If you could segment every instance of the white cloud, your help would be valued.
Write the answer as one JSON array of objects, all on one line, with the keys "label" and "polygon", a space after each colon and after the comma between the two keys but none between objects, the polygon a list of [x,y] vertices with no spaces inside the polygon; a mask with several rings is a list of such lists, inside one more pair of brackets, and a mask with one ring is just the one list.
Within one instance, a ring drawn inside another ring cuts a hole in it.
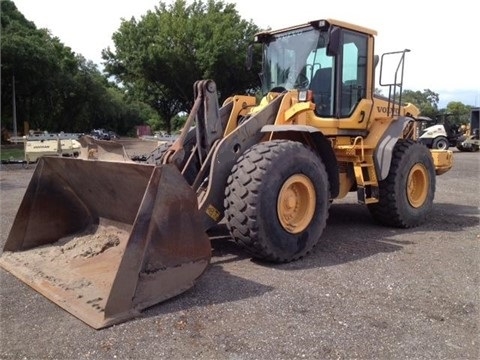
[{"label": "white cloud", "polygon": [[114,45],[111,39],[114,32],[118,30],[122,18],[129,19],[133,16],[138,19],[149,10],[153,10],[159,1],[155,0],[116,1],[108,0],[88,0],[76,1],[54,0],[13,0],[19,10],[28,20],[33,21],[38,28],[46,28],[50,30],[53,36],[57,36],[67,46],[71,47],[74,52],[81,54],[86,58],[97,63],[101,63],[101,50]]},{"label": "white cloud", "polygon": [[[407,49],[411,49],[406,59],[404,89],[422,90],[427,88],[440,94],[441,105],[445,105],[455,93],[463,97],[457,100],[470,105],[480,106],[480,48],[478,44],[478,15],[471,7],[472,2],[465,0],[457,0],[453,2],[423,1],[405,0],[395,3],[378,0],[342,0],[331,2],[308,0],[289,2],[281,2],[277,0],[246,0],[229,1],[224,2],[234,2],[238,11],[244,19],[251,20],[261,28],[273,28],[284,27],[321,18],[334,18],[378,30],[376,43],[377,53]],[[54,0],[16,0],[15,3],[20,11],[38,27],[50,29],[53,35],[59,37],[63,43],[93,62],[101,63],[101,50],[112,45],[111,36],[119,27],[122,17],[128,19],[134,16],[138,19],[149,10],[153,10],[159,2],[155,0],[120,1],[116,0],[90,0],[76,1]]]}]

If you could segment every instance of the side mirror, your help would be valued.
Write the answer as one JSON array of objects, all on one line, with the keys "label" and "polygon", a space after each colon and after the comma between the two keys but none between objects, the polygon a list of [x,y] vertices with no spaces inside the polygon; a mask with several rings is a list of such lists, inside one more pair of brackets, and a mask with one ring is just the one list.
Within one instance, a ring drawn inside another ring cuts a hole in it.
[{"label": "side mirror", "polygon": [[332,27],[330,33],[328,46],[327,44],[327,51],[326,51],[328,56],[334,56],[338,55],[340,49],[341,29],[337,27]]}]

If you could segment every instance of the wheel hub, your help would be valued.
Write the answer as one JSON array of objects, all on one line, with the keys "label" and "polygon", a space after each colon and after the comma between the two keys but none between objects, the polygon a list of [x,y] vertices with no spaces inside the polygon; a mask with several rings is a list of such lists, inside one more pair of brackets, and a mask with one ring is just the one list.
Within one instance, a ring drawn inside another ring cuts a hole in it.
[{"label": "wheel hub", "polygon": [[410,205],[416,208],[421,207],[424,203],[428,195],[429,181],[427,169],[421,164],[415,164],[410,171],[407,181],[407,197]]},{"label": "wheel hub", "polygon": [[279,193],[277,204],[277,212],[280,223],[285,230],[293,234],[299,233],[305,230],[310,223],[315,213],[316,201],[315,189],[313,183],[307,176],[300,174],[295,174],[286,180]]}]

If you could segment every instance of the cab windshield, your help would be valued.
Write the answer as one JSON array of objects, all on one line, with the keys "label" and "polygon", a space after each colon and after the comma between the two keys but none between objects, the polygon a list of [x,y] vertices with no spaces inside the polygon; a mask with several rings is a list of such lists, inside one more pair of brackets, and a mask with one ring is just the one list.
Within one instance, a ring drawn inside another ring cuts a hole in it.
[{"label": "cab windshield", "polygon": [[278,91],[307,88],[317,70],[321,68],[332,68],[332,58],[326,55],[326,46],[328,42],[328,32],[324,32],[311,28],[298,30],[285,33],[273,35],[269,42],[264,44],[263,53],[263,67],[261,76],[262,80],[262,91],[266,93],[272,90]]}]

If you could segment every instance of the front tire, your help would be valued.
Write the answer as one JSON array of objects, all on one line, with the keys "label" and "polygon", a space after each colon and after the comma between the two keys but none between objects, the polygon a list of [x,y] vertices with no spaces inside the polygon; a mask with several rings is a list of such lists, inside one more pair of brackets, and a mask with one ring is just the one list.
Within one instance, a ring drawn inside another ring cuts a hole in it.
[{"label": "front tire", "polygon": [[161,165],[161,160],[165,153],[169,150],[172,145],[173,144],[169,143],[165,142],[166,143],[161,143],[147,156],[145,161],[147,164],[151,164],[156,165],[156,166]]},{"label": "front tire", "polygon": [[303,257],[315,247],[326,225],[329,203],[329,184],[325,167],[318,155],[301,143],[285,140],[274,140],[254,145],[241,156],[232,170],[227,182],[225,205],[225,213],[228,228],[234,240],[248,251],[254,258],[275,262],[289,262]]},{"label": "front tire", "polygon": [[390,170],[387,178],[379,182],[379,202],[367,206],[375,220],[385,225],[403,228],[409,228],[417,226],[425,222],[432,209],[435,190],[435,169],[431,153],[423,144],[408,139],[399,139],[394,148]]}]

